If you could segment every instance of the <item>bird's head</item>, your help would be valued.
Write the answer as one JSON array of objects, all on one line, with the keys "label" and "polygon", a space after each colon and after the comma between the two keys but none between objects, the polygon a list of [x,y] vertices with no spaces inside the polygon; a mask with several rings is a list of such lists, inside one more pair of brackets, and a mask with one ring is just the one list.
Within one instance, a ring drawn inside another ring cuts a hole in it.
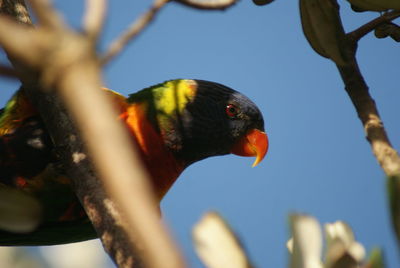
[{"label": "bird's head", "polygon": [[244,95],[226,86],[212,82],[200,80],[172,80],[147,89],[131,96],[130,99],[139,100],[151,100],[147,108],[151,118],[155,122],[167,148],[172,151],[176,158],[184,162],[186,166],[192,163],[208,157],[232,153],[241,156],[256,156],[253,166],[257,165],[264,157],[268,149],[268,138],[264,131],[264,121],[261,113],[255,104]]}]

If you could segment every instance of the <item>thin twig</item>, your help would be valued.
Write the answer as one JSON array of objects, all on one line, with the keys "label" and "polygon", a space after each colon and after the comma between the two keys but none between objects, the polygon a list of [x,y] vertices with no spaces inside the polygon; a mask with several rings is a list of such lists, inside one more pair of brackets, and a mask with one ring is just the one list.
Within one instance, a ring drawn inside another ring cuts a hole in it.
[{"label": "thin twig", "polygon": [[124,32],[117,38],[113,41],[106,52],[101,59],[101,64],[106,64],[113,58],[122,51],[124,47],[143,31],[150,23],[154,20],[155,16],[159,11],[169,0],[155,0],[153,4],[149,10],[143,14],[131,24],[125,32]]},{"label": "thin twig", "polygon": [[0,75],[3,76],[13,78],[18,78],[18,75],[15,69],[11,67],[4,65],[0,64]]},{"label": "thin twig", "polygon": [[399,17],[400,17],[400,12],[399,10],[395,10],[386,13],[361,26],[353,31],[347,34],[352,42],[356,42],[366,35],[372,31],[378,26],[382,24],[382,23],[389,22]]},{"label": "thin twig", "polygon": [[174,0],[177,2],[193,8],[205,10],[223,10],[228,8],[235,4],[238,0],[188,0]]},{"label": "thin twig", "polygon": [[106,13],[107,0],[86,0],[85,2],[86,4],[86,8],[83,20],[83,30],[84,28],[86,34],[89,38],[96,41],[101,31],[103,26]]}]

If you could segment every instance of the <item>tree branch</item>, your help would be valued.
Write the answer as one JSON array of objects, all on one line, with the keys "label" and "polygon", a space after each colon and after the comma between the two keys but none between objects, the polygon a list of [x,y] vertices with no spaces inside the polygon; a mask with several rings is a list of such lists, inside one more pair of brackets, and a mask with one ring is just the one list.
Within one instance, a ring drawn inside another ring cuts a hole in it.
[{"label": "tree branch", "polygon": [[398,154],[391,144],[385,130],[384,126],[377,109],[375,102],[370,95],[368,87],[361,74],[356,58],[355,58],[354,54],[348,57],[351,59],[347,65],[337,66],[345,85],[345,89],[353,103],[356,109],[358,116],[363,124],[367,139],[371,146],[374,154],[383,170],[387,176],[391,176],[400,175],[400,158]]},{"label": "tree branch", "polygon": [[347,51],[349,55],[349,62],[345,65],[337,66],[345,85],[345,89],[354,105],[358,115],[363,125],[366,137],[371,146],[373,153],[387,177],[389,204],[391,211],[392,220],[398,243],[400,243],[400,215],[399,211],[400,207],[400,158],[398,153],[392,146],[386,133],[384,126],[377,109],[375,102],[370,95],[368,87],[361,74],[355,55],[355,45],[354,48],[349,48]]},{"label": "tree branch", "polygon": [[[156,203],[151,191],[146,173],[136,153],[130,149],[135,148],[122,124],[116,120],[117,116],[112,104],[100,89],[101,82],[98,60],[94,51],[93,39],[71,31],[63,23],[59,16],[52,8],[48,1],[32,0],[32,7],[36,12],[41,26],[34,30],[23,27],[0,17],[0,44],[4,47],[16,69],[22,73],[22,82],[27,95],[38,108],[56,146],[63,149],[59,152],[65,171],[73,181],[76,193],[103,242],[104,246],[119,267],[141,267],[139,256],[133,251],[133,242],[148,267],[185,267],[183,261],[163,226],[159,221],[156,210]],[[73,123],[56,95],[52,93],[45,94],[39,90],[45,86],[56,89],[78,126],[95,167],[93,168]],[[22,1],[8,1],[0,2],[0,10],[10,15],[7,10],[15,10],[16,3],[24,8]],[[110,195],[111,201],[103,189],[102,182]],[[94,175],[99,173],[102,183]],[[30,40],[22,43],[20,38]]]},{"label": "tree branch", "polygon": [[101,62],[103,65],[108,63],[112,59],[120,53],[127,44],[135,39],[154,19],[156,15],[160,10],[169,0],[155,0],[153,4],[148,11],[143,14],[130,25],[126,31],[121,34],[117,39],[113,41],[106,52],[102,57]]},{"label": "tree branch", "polygon": [[382,24],[382,23],[389,22],[399,17],[400,17],[400,11],[398,10],[394,10],[384,14],[361,26],[355,30],[347,34],[347,35],[350,39],[352,42],[356,42],[366,35],[372,31],[378,26]]}]

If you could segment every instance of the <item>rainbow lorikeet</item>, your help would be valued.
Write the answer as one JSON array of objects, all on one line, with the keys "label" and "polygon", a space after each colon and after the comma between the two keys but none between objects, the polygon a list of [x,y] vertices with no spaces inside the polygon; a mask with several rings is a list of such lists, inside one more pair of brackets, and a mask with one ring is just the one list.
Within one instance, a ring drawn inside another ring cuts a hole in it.
[{"label": "rainbow lorikeet", "polygon": [[[123,121],[138,145],[142,157],[152,179],[152,183],[156,196],[160,201],[184,169],[191,164],[207,157],[232,153],[243,156],[256,156],[255,165],[263,159],[268,149],[268,139],[264,131],[263,117],[255,104],[242,94],[223,85],[212,82],[199,80],[172,80],[142,90],[126,98],[111,90],[105,90],[114,101],[120,115],[118,119]],[[21,233],[17,224],[1,224],[9,215],[3,215],[0,202],[0,229],[0,245],[48,245],[75,242],[95,238],[97,235],[73,191],[71,182],[58,167],[54,147],[37,110],[32,106],[21,89],[12,98],[0,113],[0,196],[8,191],[21,192],[38,201],[41,211],[40,223],[32,230],[25,230]]]}]

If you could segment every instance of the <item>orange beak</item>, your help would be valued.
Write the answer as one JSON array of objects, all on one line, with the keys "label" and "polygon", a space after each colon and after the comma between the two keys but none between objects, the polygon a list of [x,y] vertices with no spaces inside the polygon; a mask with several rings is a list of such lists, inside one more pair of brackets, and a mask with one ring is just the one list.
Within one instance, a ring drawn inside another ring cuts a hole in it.
[{"label": "orange beak", "polygon": [[269,146],[268,138],[267,134],[257,129],[252,129],[232,147],[231,153],[241,156],[255,156],[256,158],[252,166],[253,168],[257,165],[262,161],[266,154],[268,150],[268,144]]}]

